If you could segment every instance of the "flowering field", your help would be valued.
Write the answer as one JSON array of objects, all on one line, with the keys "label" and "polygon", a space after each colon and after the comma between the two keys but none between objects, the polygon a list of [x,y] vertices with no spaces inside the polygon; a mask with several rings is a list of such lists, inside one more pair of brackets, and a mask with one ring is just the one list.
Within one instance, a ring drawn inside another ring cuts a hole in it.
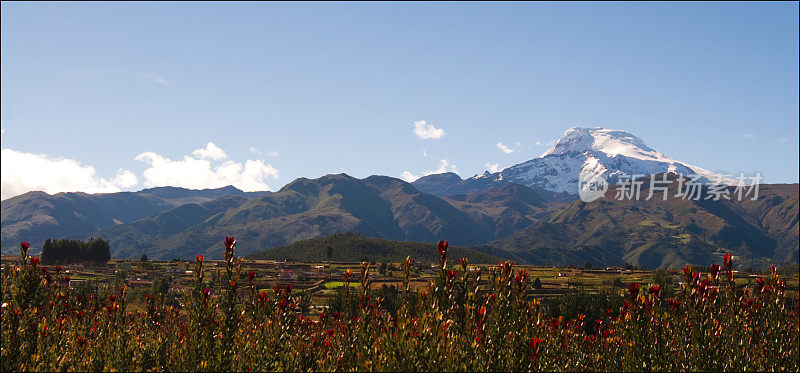
[{"label": "flowering field", "polygon": [[[525,270],[515,270],[509,261],[484,273],[479,269],[469,272],[466,260],[452,267],[447,258],[447,242],[439,243],[439,274],[425,291],[411,291],[408,285],[411,258],[404,262],[401,305],[391,313],[370,288],[370,265],[364,262],[360,274],[345,273],[340,291],[342,313],[323,313],[318,321],[303,317],[296,312],[299,296],[290,286],[258,292],[252,271],[240,282],[241,260],[234,257],[235,239],[225,238],[226,265],[210,289],[201,255],[195,262],[193,287],[184,294],[183,309],[165,306],[157,297],[147,297],[143,311],[129,312],[125,287],[105,289],[88,295],[72,294],[59,267],[43,267],[37,258],[27,256],[27,243],[21,244],[21,261],[2,274],[2,370],[234,371],[267,370],[315,371],[319,370],[510,371],[637,371],[641,370],[678,371],[800,370],[798,302],[785,296],[785,284],[774,269],[767,278],[759,278],[751,289],[735,284],[732,256],[726,255],[723,266],[711,266],[710,273],[700,274],[687,265],[683,273],[685,284],[672,299],[663,296],[661,287],[629,283],[627,298],[619,308],[605,310],[603,317],[569,319],[547,317],[537,300],[525,297],[525,289],[531,285]],[[482,276],[491,285],[486,289],[479,286]]]}]

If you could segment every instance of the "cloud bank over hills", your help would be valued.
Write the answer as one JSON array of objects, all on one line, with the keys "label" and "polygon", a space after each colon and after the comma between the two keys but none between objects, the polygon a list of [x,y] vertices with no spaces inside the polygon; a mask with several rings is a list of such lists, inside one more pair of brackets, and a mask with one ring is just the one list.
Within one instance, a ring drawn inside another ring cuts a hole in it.
[{"label": "cloud bank over hills", "polygon": [[73,159],[52,157],[48,155],[23,152],[12,149],[2,149],[2,196],[3,200],[32,191],[41,191],[51,194],[63,192],[112,193],[130,189],[140,184],[147,187],[170,186],[198,189],[217,188],[232,185],[246,192],[271,190],[266,180],[277,178],[280,172],[270,164],[258,159],[248,159],[243,162],[237,162],[228,158],[228,154],[213,142],[209,142],[204,148],[196,149],[182,159],[174,160],[150,151],[139,154],[135,159],[149,166],[142,172],[141,179],[131,171],[126,169],[119,169],[113,178],[105,178],[98,176],[95,168]]}]

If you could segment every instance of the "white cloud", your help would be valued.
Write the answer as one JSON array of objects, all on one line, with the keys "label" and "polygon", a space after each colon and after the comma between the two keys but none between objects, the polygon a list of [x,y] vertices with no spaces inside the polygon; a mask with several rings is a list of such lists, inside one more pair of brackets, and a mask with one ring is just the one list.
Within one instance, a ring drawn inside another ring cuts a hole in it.
[{"label": "white cloud", "polygon": [[400,177],[404,180],[408,182],[413,182],[421,177],[430,175],[443,173],[450,172],[458,173],[458,168],[454,165],[450,164],[446,159],[440,159],[438,168],[430,171],[426,171],[419,175],[415,175],[408,171],[403,171]]},{"label": "white cloud", "polygon": [[401,174],[400,178],[409,183],[414,181],[418,179],[419,177],[414,175],[410,172],[406,170]]},{"label": "white cloud", "polygon": [[120,169],[114,178],[108,179],[97,177],[95,168],[87,165],[81,165],[78,161],[62,158],[51,158],[46,155],[21,152],[11,149],[2,149],[0,178],[2,186],[1,198],[5,199],[31,191],[43,191],[50,194],[65,192],[108,193],[121,191],[121,188],[127,188],[138,184],[138,179],[131,171]]},{"label": "white cloud", "polygon": [[422,150],[422,154],[424,158],[425,156],[427,159],[428,155],[427,152],[424,150]]},{"label": "white cloud", "polygon": [[443,129],[435,128],[432,124],[428,124],[423,120],[419,121],[415,121],[413,125],[414,129],[414,134],[421,139],[440,139],[446,133]]},{"label": "white cloud", "polygon": [[498,142],[495,146],[506,154],[514,153],[515,149],[510,148],[502,144],[502,142]]},{"label": "white cloud", "polygon": [[542,144],[541,142],[537,140],[535,143],[536,146],[541,146]]},{"label": "white cloud", "polygon": [[743,134],[740,136],[744,139],[754,139],[754,134],[746,133],[744,134]]},{"label": "white cloud", "polygon": [[194,189],[217,188],[232,185],[244,191],[258,191],[269,190],[269,186],[264,181],[267,177],[278,178],[278,170],[271,165],[266,164],[261,160],[246,160],[243,164],[229,160],[213,166],[211,160],[221,160],[220,155],[225,154],[223,150],[210,143],[205,149],[198,149],[191,153],[195,156],[187,155],[181,160],[171,160],[153,152],[146,152],[139,155],[134,159],[147,163],[150,167],[143,172],[144,184],[149,187],[160,186],[173,186]]},{"label": "white cloud", "polygon": [[157,74],[154,78],[154,82],[158,84],[169,85],[171,85],[169,81],[158,75]]},{"label": "white cloud", "polygon": [[124,72],[120,74],[136,77],[145,81],[152,83],[169,86],[172,86],[171,82],[159,74],[153,73],[124,73]]},{"label": "white cloud", "polygon": [[[250,147],[250,152],[258,155],[262,155],[263,154],[259,149],[254,147]],[[267,152],[267,156],[271,157],[275,157],[279,156],[279,153],[277,151]]]},{"label": "white cloud", "polygon": [[227,158],[227,154],[223,150],[217,146],[213,142],[209,142],[204,149],[198,149],[193,151],[192,154],[199,158],[206,159],[217,160],[221,160]]},{"label": "white cloud", "polygon": [[500,170],[499,165],[498,163],[493,163],[487,162],[486,165],[490,173],[495,173],[499,171]]},{"label": "white cloud", "polygon": [[112,183],[122,188],[129,188],[137,184],[138,184],[138,179],[133,172],[123,169],[119,169],[115,178],[111,180]]}]

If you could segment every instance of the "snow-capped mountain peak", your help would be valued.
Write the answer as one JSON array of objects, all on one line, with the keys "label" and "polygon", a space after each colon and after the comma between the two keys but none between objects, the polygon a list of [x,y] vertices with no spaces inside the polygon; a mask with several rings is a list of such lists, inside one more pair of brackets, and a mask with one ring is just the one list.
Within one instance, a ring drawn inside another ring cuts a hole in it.
[{"label": "snow-capped mountain peak", "polygon": [[572,152],[576,152],[583,153],[588,150],[596,151],[600,151],[610,155],[615,155],[620,154],[633,157],[663,157],[663,154],[656,151],[646,145],[643,140],[626,131],[605,129],[599,127],[589,128],[573,127],[566,131],[561,139],[550,149],[543,154],[542,157],[552,154],[564,154]]},{"label": "snow-capped mountain peak", "polygon": [[573,127],[567,130],[554,146],[538,158],[512,166],[492,175],[495,180],[511,181],[531,186],[535,185],[551,191],[577,194],[578,188],[579,176],[588,174],[597,175],[610,183],[615,183],[620,175],[647,175],[666,172],[671,172],[686,175],[700,175],[705,182],[719,182],[727,184],[736,184],[735,180],[721,176],[701,168],[671,158],[647,146],[643,140],[629,132],[598,127],[590,128]]}]

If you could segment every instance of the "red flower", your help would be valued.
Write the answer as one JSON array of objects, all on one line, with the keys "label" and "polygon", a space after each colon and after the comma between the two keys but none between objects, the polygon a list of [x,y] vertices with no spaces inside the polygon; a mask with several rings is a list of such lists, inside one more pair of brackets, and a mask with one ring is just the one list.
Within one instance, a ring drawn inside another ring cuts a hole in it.
[{"label": "red flower", "polygon": [[649,293],[655,295],[657,295],[660,291],[660,286],[658,285],[654,285],[656,286],[651,286],[649,289]]},{"label": "red flower", "polygon": [[208,288],[204,288],[202,292],[205,298],[208,298],[210,294],[210,290]]},{"label": "red flower", "polygon": [[638,296],[639,290],[639,284],[637,283],[629,283],[628,286],[628,288],[631,298],[635,298]]},{"label": "red flower", "polygon": [[226,236],[225,241],[225,245],[228,249],[232,250],[236,243],[236,241],[234,237],[232,236],[230,237]]},{"label": "red flower", "polygon": [[255,275],[256,275],[254,271],[249,271],[248,273],[248,277],[249,281],[252,281],[254,279]]},{"label": "red flower", "polygon": [[30,246],[30,244],[25,241],[24,241],[19,245],[21,245],[21,249],[26,253]]},{"label": "red flower", "polygon": [[39,264],[40,260],[38,257],[32,257],[30,260],[30,262],[33,266],[37,266]]},{"label": "red flower", "polygon": [[527,273],[524,269],[516,273],[515,280],[515,281],[518,287],[521,288],[523,284],[527,277]]},{"label": "red flower", "polygon": [[440,254],[441,255],[446,254],[448,247],[448,242],[446,241],[440,240],[438,243],[438,250]]},{"label": "red flower", "polygon": [[541,344],[542,340],[542,339],[533,337],[529,342],[530,347],[534,357],[538,356],[539,345]]},{"label": "red flower", "polygon": [[763,292],[765,281],[763,277],[758,277],[756,280],[756,291],[760,293]]},{"label": "red flower", "polygon": [[59,273],[61,269],[61,266],[59,265],[58,264],[55,268],[56,273]]},{"label": "red flower", "polygon": [[486,308],[485,306],[481,306],[479,310],[479,315],[483,317],[484,315],[485,317],[486,312]]},{"label": "red flower", "polygon": [[717,278],[718,273],[720,269],[721,268],[717,265],[715,264],[710,266],[710,271],[711,275],[713,278]]},{"label": "red flower", "polygon": [[687,264],[683,269],[684,274],[685,278],[689,279],[692,273],[692,266],[689,264]]},{"label": "red flower", "polygon": [[199,262],[203,262],[204,260],[204,256],[202,254],[198,254],[196,260]]},{"label": "red flower", "polygon": [[732,269],[732,265],[733,257],[731,254],[725,254],[723,260],[724,258],[724,264],[727,270],[731,270]]}]

